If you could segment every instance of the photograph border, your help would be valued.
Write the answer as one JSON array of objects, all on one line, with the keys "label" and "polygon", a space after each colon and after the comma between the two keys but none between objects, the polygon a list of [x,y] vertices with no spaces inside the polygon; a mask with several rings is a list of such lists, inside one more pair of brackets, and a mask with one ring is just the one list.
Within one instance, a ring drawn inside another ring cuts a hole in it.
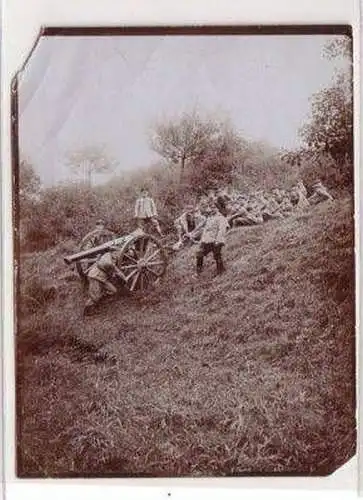
[{"label": "photograph border", "polygon": [[[44,27],[40,32],[36,42],[20,71],[13,77],[11,92],[12,157],[13,199],[13,214],[14,226],[13,230],[14,274],[14,324],[15,336],[19,331],[19,307],[21,298],[20,281],[21,258],[20,243],[20,211],[19,188],[19,165],[20,161],[19,130],[19,76],[26,70],[27,64],[43,38],[50,37],[92,37],[165,36],[226,36],[230,35],[239,36],[282,36],[293,35],[297,36],[308,35],[338,35],[350,37],[354,49],[352,29],[351,25],[312,25],[246,26],[200,26],[164,26],[103,27]],[[307,477],[305,473],[281,472],[261,473],[255,472],[253,473],[243,473],[237,476],[238,478],[261,477]],[[104,474],[86,473],[81,477],[97,479],[128,479],[128,477],[115,474]],[[79,479],[81,474],[59,474],[53,479]],[[16,418],[16,448],[18,448],[19,439],[22,423],[20,418]],[[20,414],[21,403],[18,390],[16,393],[16,414]],[[352,368],[357,382],[356,356],[353,352]],[[309,477],[327,477],[316,472],[309,474]],[[18,361],[16,357],[15,362],[15,375],[18,374]],[[19,450],[17,451],[16,462],[16,470],[18,471]],[[148,479],[135,476],[130,475],[130,479]],[[20,479],[31,479],[31,477],[16,476]],[[355,276],[355,265],[353,271],[353,281]],[[353,198],[353,213],[355,206],[355,202]],[[354,315],[357,307],[354,303]],[[357,393],[354,398],[357,402]],[[226,479],[232,477],[227,475]],[[220,479],[218,476],[213,479]]]},{"label": "photograph border", "polygon": [[[93,33],[98,32],[99,35],[101,30],[106,35],[105,31],[114,30],[118,31],[118,34],[120,34],[120,29],[126,34],[130,30],[139,35],[144,33],[137,32],[137,30],[148,30],[150,35],[150,28],[160,33],[160,29],[163,28],[158,26],[153,26],[148,28],[144,26],[140,27],[121,27],[123,28],[115,27],[108,27],[104,26],[102,27],[81,27],[83,28],[75,27],[69,27],[63,28],[53,27],[43,28],[40,33],[39,37],[42,36],[50,36],[51,33],[59,36],[63,36],[65,31],[67,31],[67,35],[68,37],[71,30],[73,36],[79,36],[84,35],[84,30],[88,30],[90,34],[92,31]],[[187,34],[183,32],[185,29],[190,32],[190,30],[200,29],[202,27],[199,25],[197,26],[188,26],[182,27],[180,26],[166,27],[166,30],[175,29],[179,31],[178,35],[179,34]],[[309,25],[310,30],[314,26],[323,26],[324,30],[328,27],[328,29],[336,27],[340,27],[343,25],[337,24],[330,24],[325,25]],[[359,193],[359,184],[355,175],[355,190],[356,194]],[[359,210],[360,198],[357,198],[355,205],[355,211]],[[356,267],[356,272],[357,282],[360,281],[357,273],[360,268]],[[294,31],[300,25],[290,25]],[[228,29],[232,31],[236,29],[236,27],[227,26]],[[208,30],[212,30],[216,27],[210,26],[206,26]],[[16,94],[16,84],[15,87],[12,87],[12,93],[15,92]],[[355,160],[355,174],[358,166],[355,158]],[[15,186],[18,181],[15,174],[14,181]],[[279,29],[282,25],[274,26],[273,29]],[[356,294],[356,304],[359,304],[358,299],[358,294]],[[357,390],[357,400],[361,400],[359,399],[360,394]],[[357,45],[357,39],[354,43],[354,33],[353,36],[353,41],[354,45]],[[18,215],[13,205],[13,211],[14,209],[16,218]],[[359,218],[358,219],[358,223],[356,219],[356,228],[358,228]],[[358,237],[356,237],[356,245],[358,245]],[[359,441],[358,442],[358,447],[357,454],[359,454]],[[217,27],[217,29],[223,28],[223,25]],[[38,38],[36,43],[33,49],[35,48],[38,42],[39,38]],[[357,307],[357,316],[359,313],[359,307]],[[248,30],[250,28],[245,26],[243,28]],[[357,122],[357,116],[355,119],[355,125]],[[14,245],[16,245],[15,241],[16,239],[14,237]],[[16,246],[14,246],[14,251],[16,251]],[[83,33],[79,34],[80,29]],[[356,133],[356,139],[359,137]],[[14,106],[12,106],[12,110],[14,110]],[[12,130],[14,126],[12,122]],[[214,34],[221,34],[219,33],[211,33]],[[357,375],[359,370],[356,370]],[[325,31],[321,34],[327,33]],[[354,109],[356,112],[356,105]],[[273,34],[279,34],[274,32]],[[246,34],[252,34],[251,32]],[[229,34],[234,34],[233,32]],[[241,34],[240,32],[236,34]],[[26,61],[24,65],[25,68]],[[358,434],[358,438],[359,436],[361,434]],[[352,26],[349,27],[352,29]],[[207,479],[210,481],[210,478]],[[329,32],[328,34],[330,34],[330,30]],[[356,99],[356,92],[355,97]],[[358,331],[357,336],[358,338]],[[16,199],[15,202],[16,205]],[[167,34],[169,33],[164,33]],[[337,33],[340,34],[342,33]],[[357,264],[357,259],[356,262]],[[358,356],[358,351],[357,354]],[[360,372],[361,374],[361,369]]]}]

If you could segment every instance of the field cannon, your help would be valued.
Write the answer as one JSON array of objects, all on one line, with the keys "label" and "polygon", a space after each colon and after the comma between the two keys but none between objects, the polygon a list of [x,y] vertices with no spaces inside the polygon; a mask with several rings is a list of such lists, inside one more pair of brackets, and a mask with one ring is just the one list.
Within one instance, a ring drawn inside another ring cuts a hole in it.
[{"label": "field cannon", "polygon": [[64,260],[67,265],[75,264],[80,277],[85,281],[87,270],[103,253],[117,251],[116,265],[122,276],[124,281],[123,285],[131,292],[138,290],[143,291],[159,280],[165,273],[167,265],[167,258],[164,249],[158,239],[137,229],[135,232],[125,236],[117,237],[93,247],[90,244],[91,240],[87,241],[87,239],[82,242],[82,246],[91,248],[81,249],[77,253],[64,257]]}]

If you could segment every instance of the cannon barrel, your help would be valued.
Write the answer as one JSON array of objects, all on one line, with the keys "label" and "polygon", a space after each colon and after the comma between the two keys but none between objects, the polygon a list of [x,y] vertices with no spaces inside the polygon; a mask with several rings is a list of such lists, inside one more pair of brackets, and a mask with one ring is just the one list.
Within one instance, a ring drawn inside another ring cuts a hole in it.
[{"label": "cannon barrel", "polygon": [[131,236],[123,236],[97,246],[86,250],[81,251],[71,255],[64,257],[64,262],[68,265],[78,262],[84,259],[97,257],[97,256],[107,252],[115,250],[127,240]]}]

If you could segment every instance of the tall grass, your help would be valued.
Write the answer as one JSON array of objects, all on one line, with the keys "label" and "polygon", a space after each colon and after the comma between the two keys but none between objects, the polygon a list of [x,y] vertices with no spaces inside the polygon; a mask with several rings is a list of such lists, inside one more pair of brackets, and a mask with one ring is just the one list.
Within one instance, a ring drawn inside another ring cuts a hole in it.
[{"label": "tall grass", "polygon": [[60,246],[38,255],[28,255],[22,266],[26,279],[38,269],[42,283],[57,282],[57,294],[44,308],[21,317],[17,337],[17,405],[18,433],[17,471],[21,477],[112,476],[220,476],[263,474],[330,474],[355,453],[355,414],[353,225],[351,197],[344,197],[329,205],[311,208],[306,214],[282,222],[272,221],[260,227],[236,228],[229,233],[225,254],[227,273],[213,279],[214,263],[209,258],[200,281],[193,280],[194,248],[178,253],[160,287],[146,295],[129,297],[107,304],[96,316],[83,320],[80,313],[84,299],[78,283],[70,280],[61,262],[64,249]]}]

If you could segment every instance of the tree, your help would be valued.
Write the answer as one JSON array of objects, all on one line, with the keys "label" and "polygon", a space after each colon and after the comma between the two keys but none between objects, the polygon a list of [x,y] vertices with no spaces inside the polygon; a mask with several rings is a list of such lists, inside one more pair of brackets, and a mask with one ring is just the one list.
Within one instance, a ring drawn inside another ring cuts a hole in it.
[{"label": "tree", "polygon": [[323,48],[323,55],[328,59],[343,59],[347,61],[351,60],[352,52],[352,39],[347,36],[338,36],[340,37],[335,37],[330,40],[332,41],[327,42]]},{"label": "tree", "polygon": [[339,37],[334,39],[325,46],[323,53],[329,59],[339,60],[345,64],[337,69],[331,87],[323,89],[312,96],[311,101],[311,113],[310,120],[300,130],[300,135],[305,145],[312,154],[327,154],[337,161],[341,161],[347,158],[353,162],[353,102],[351,64],[352,60],[351,55],[352,46],[350,37]]},{"label": "tree", "polygon": [[22,218],[29,216],[34,208],[40,191],[41,185],[40,177],[39,177],[31,163],[24,159],[20,161],[19,170],[19,190],[20,212]]},{"label": "tree", "polygon": [[324,89],[313,96],[312,101],[311,120],[301,128],[300,134],[304,142],[312,153],[324,153],[329,154],[336,160],[342,160],[347,156],[352,162],[353,158],[353,109],[351,97],[344,90],[343,86],[337,83],[329,89]]},{"label": "tree", "polygon": [[150,144],[152,149],[169,162],[180,165],[180,181],[183,181],[186,164],[199,156],[204,151],[211,140],[218,132],[218,128],[212,120],[202,120],[196,112],[183,114],[179,121],[175,122],[171,121],[155,124],[150,140]]},{"label": "tree", "polygon": [[113,171],[116,166],[119,163],[115,160],[108,158],[103,146],[89,146],[72,152],[67,155],[67,163],[71,170],[80,175],[82,175],[85,183],[90,186],[92,185],[92,175],[95,174]]},{"label": "tree", "polygon": [[250,146],[232,127],[228,122],[214,122],[215,132],[206,143],[204,148],[193,158],[190,172],[188,172],[190,179],[192,188],[200,192],[220,185],[230,184],[236,172],[245,162],[250,153]]},{"label": "tree", "polygon": [[26,160],[21,160],[19,168],[19,193],[20,197],[24,198],[28,198],[36,196],[39,192],[41,184],[40,177],[36,173],[33,166]]}]

